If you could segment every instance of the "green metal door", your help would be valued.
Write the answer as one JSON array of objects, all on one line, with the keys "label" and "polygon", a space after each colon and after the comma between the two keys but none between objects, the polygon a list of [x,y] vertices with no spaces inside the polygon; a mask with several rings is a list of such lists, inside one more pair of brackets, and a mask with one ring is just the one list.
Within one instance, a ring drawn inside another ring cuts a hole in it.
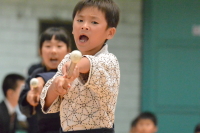
[{"label": "green metal door", "polygon": [[144,0],[143,25],[143,51],[142,74],[142,112],[147,110],[152,111],[158,116],[158,133],[193,133],[195,125],[200,122],[200,0]]}]

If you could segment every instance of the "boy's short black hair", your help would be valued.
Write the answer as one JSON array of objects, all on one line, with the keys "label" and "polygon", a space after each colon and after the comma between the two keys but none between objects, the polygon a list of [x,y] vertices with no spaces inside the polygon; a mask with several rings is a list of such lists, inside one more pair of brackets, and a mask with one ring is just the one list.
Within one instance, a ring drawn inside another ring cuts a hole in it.
[{"label": "boy's short black hair", "polygon": [[155,115],[153,113],[149,112],[143,112],[137,116],[136,119],[133,120],[131,124],[131,127],[135,127],[137,124],[139,120],[143,119],[147,119],[151,120],[154,124],[156,127],[157,125],[157,119]]},{"label": "boy's short black hair", "polygon": [[83,8],[90,7],[96,7],[101,11],[104,13],[105,13],[105,18],[107,22],[107,28],[114,27],[116,28],[118,24],[119,20],[119,8],[113,0],[80,0],[82,1],[78,2],[73,11],[72,17],[74,21],[74,18],[77,12],[80,12]]},{"label": "boy's short black hair", "polygon": [[131,128],[136,126],[136,118],[132,120],[131,124]]},{"label": "boy's short black hair", "polygon": [[55,37],[55,39],[61,41],[65,43],[68,49],[71,49],[71,41],[69,33],[63,28],[59,27],[51,27],[47,29],[41,34],[39,43],[39,47],[40,51],[43,45],[44,41],[49,40],[51,40],[54,35]]},{"label": "boy's short black hair", "polygon": [[26,79],[22,76],[23,75],[12,73],[10,74],[9,74],[4,78],[2,86],[3,91],[5,98],[6,96],[6,92],[7,94],[8,89],[16,90],[17,86],[17,81],[22,80],[22,81]]},{"label": "boy's short black hair", "polygon": [[200,132],[200,123],[198,124],[197,124],[195,128],[194,133]]}]

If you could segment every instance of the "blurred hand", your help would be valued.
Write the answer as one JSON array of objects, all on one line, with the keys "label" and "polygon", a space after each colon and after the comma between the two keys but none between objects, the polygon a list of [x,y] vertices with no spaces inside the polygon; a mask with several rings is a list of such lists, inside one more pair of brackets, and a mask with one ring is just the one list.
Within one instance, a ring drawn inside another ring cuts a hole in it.
[{"label": "blurred hand", "polygon": [[33,106],[37,106],[39,104],[39,100],[40,94],[42,90],[44,85],[44,81],[43,78],[39,77],[37,78],[38,80],[38,86],[33,88],[34,87],[30,86],[30,89],[27,95],[27,98],[26,98],[29,104]]},{"label": "blurred hand", "polygon": [[26,99],[29,104],[33,106],[37,106],[39,102],[39,93],[36,91],[32,89],[28,91]]}]

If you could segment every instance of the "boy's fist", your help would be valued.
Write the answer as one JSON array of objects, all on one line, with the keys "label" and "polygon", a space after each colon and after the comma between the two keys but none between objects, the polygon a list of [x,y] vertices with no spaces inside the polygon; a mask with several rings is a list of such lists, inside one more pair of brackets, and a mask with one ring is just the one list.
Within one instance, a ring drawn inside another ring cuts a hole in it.
[{"label": "boy's fist", "polygon": [[52,88],[54,88],[54,92],[58,95],[61,95],[62,96],[67,93],[68,89],[70,86],[68,79],[63,76],[59,76],[61,77],[57,77],[53,82],[55,83],[52,84]]}]

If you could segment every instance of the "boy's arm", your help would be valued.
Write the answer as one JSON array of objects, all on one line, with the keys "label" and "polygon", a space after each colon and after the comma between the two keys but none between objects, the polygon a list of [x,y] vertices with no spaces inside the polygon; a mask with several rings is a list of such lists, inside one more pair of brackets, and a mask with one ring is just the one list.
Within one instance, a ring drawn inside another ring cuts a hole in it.
[{"label": "boy's arm", "polygon": [[[61,100],[59,96],[61,96],[61,97],[65,94],[66,94],[69,87],[70,86],[69,83],[73,82],[74,79],[78,76],[79,72],[82,73],[88,73],[90,69],[90,60],[85,57],[83,57],[79,62],[73,73],[73,75],[70,79],[66,78],[67,76],[67,71],[70,64],[69,62],[66,62],[66,60],[63,60],[58,67],[58,71],[54,77],[48,81],[42,91],[41,98],[40,96],[42,108],[45,113],[48,110],[48,112],[55,112],[48,109],[50,108],[51,108],[51,106],[57,107],[57,112],[59,109],[58,103],[59,104]],[[61,71],[62,69],[62,73]]]},{"label": "boy's arm", "polygon": [[[68,84],[66,80],[66,78],[64,81],[63,76],[62,69],[64,64],[69,60],[69,54],[64,57],[64,58],[58,66],[58,70],[56,74],[54,75],[52,79],[48,80],[48,81],[43,88],[40,97],[40,102],[42,107],[42,111],[45,113],[54,113],[58,112],[60,108],[61,98],[60,99],[59,95],[64,95],[63,93],[67,94],[65,93],[67,92],[66,88],[68,88]],[[63,89],[60,89],[62,85],[63,86],[65,86],[61,88]]]},{"label": "boy's arm", "polygon": [[63,65],[62,70],[64,76],[60,76],[55,78],[52,82],[52,83],[49,87],[48,91],[46,95],[44,107],[44,110],[47,110],[52,104],[58,96],[61,96],[67,93],[68,88],[70,87],[69,83],[74,81],[73,80],[77,77],[77,74],[78,72],[83,73],[88,73],[90,68],[90,64],[89,60],[85,57],[83,57],[79,62],[78,64],[77,62],[77,67],[75,69],[73,73],[73,75],[70,79],[66,78],[67,76],[67,71],[69,67],[69,62],[67,62]]},{"label": "boy's arm", "polygon": [[62,76],[58,76],[60,77],[56,77],[54,81],[52,82],[51,87],[50,85],[45,99],[44,110],[47,110],[52,104],[58,96],[61,96],[67,93],[68,87],[68,83],[67,79]]},{"label": "boy's arm", "polygon": [[67,76],[67,70],[69,66],[69,62],[67,62],[63,65],[62,69],[66,76],[60,76],[54,79],[54,80],[49,88],[45,99],[45,103],[44,108],[45,110],[49,108],[50,106],[59,95],[61,96],[67,93],[68,88],[70,87],[69,83],[73,82],[73,81],[78,75],[78,73],[88,73],[90,68],[90,64],[89,60],[85,57],[83,57],[79,62],[78,64],[77,62],[77,66],[74,70],[73,75],[70,79],[66,78]]},{"label": "boy's arm", "polygon": [[117,95],[118,93],[119,84],[120,80],[120,73],[118,61],[116,57],[112,54],[108,53],[110,54],[103,54],[97,57],[86,55],[86,56],[90,61],[90,68],[89,75],[88,79],[84,85],[84,86],[94,90],[97,93],[101,95]]},{"label": "boy's arm", "polygon": [[59,111],[59,107],[61,102],[60,98],[58,96],[60,95],[53,89],[58,89],[56,88],[55,88],[55,84],[58,79],[63,76],[61,72],[60,73],[59,68],[57,72],[55,75],[54,75],[52,79],[48,80],[46,84],[44,86],[41,93],[40,98],[40,102],[42,107],[42,111],[45,113],[55,113]]},{"label": "boy's arm", "polygon": [[[40,73],[36,75],[36,77],[39,81],[39,79],[42,80],[43,80],[43,82],[42,89],[44,87],[44,83],[45,83],[50,79],[57,73],[55,72],[43,72],[45,73]],[[40,94],[42,90],[41,88],[40,92]],[[55,97],[54,101],[56,99]],[[41,82],[40,80],[39,83]]]},{"label": "boy's arm", "polygon": [[[78,69],[80,73],[88,73],[90,69],[90,62],[88,58],[85,57],[81,58],[81,59],[77,64],[77,69]],[[70,64],[69,63],[65,63],[62,68],[62,71],[63,75],[67,77],[67,71],[69,67]]]},{"label": "boy's arm", "polygon": [[84,57],[79,61],[79,63],[77,65],[78,68],[80,73],[88,73],[90,69],[90,62],[88,58]]}]

